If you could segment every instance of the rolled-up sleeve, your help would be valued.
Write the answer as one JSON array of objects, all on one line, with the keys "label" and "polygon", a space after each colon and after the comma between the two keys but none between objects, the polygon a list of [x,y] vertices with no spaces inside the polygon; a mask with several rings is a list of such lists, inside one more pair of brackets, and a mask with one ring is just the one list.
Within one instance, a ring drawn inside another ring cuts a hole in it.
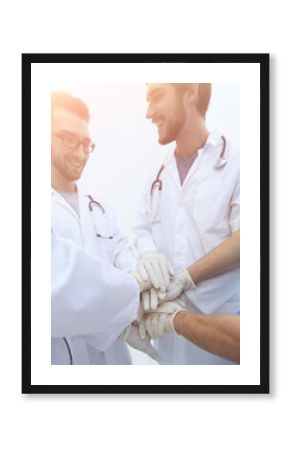
[{"label": "rolled-up sleeve", "polygon": [[234,232],[240,229],[240,177],[238,173],[236,180],[231,201],[230,221],[230,225],[232,232]]}]

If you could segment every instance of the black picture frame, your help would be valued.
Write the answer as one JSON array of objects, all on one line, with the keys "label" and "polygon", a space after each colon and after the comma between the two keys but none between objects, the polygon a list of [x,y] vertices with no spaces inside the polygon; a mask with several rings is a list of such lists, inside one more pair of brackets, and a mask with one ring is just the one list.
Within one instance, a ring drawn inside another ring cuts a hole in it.
[{"label": "black picture frame", "polygon": [[[227,54],[22,54],[22,61],[22,393],[36,393],[119,394],[232,394],[269,393],[269,58],[269,54],[236,54]],[[259,64],[260,68],[260,150],[260,204],[260,373],[260,383],[253,385],[125,385],[33,385],[31,381],[31,67],[32,63],[119,63],[123,64],[132,63],[233,63]]]}]

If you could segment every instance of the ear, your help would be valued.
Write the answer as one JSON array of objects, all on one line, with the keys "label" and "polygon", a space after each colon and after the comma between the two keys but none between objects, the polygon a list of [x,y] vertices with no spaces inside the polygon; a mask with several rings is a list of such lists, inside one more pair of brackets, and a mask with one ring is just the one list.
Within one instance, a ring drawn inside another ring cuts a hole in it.
[{"label": "ear", "polygon": [[188,105],[196,104],[198,100],[199,86],[199,84],[197,83],[193,83],[190,88],[186,91],[185,95],[186,101]]}]

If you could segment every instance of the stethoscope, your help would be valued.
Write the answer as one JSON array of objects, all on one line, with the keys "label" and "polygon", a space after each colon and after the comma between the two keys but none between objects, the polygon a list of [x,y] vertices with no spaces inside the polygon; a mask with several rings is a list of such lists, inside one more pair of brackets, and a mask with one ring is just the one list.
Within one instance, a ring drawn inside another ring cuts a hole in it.
[{"label": "stethoscope", "polygon": [[[222,149],[218,158],[213,167],[214,169],[218,169],[225,166],[227,163],[227,158],[225,158],[225,154],[226,148],[227,143],[225,138],[222,134],[221,138],[222,140]],[[165,167],[165,163],[163,163],[159,170],[156,178],[153,182],[151,186],[150,193],[151,197],[152,197],[155,190],[161,192],[163,188],[163,184],[161,179],[160,178],[161,175]]]},{"label": "stethoscope", "polygon": [[[86,195],[89,199],[88,207],[91,214],[93,212],[93,208],[96,207],[100,208],[103,214],[105,214],[106,213],[104,207],[90,195]],[[94,220],[91,221],[93,221],[96,233],[96,235],[98,238],[107,239],[112,239],[115,237],[111,235],[107,236],[101,235],[101,234],[97,232],[96,225]]]},{"label": "stethoscope", "polygon": [[225,158],[226,145],[227,145],[226,139],[222,134],[221,138],[223,142],[222,149],[220,155],[218,159],[214,165],[213,167],[216,169],[218,169],[226,165],[227,163],[227,158]]},{"label": "stethoscope", "polygon": [[163,171],[165,167],[165,165],[163,162],[162,166],[161,166],[156,178],[153,182],[151,186],[150,194],[152,198],[153,194],[153,192],[156,187],[159,191],[162,191],[163,186],[162,179],[161,181],[160,176]]}]

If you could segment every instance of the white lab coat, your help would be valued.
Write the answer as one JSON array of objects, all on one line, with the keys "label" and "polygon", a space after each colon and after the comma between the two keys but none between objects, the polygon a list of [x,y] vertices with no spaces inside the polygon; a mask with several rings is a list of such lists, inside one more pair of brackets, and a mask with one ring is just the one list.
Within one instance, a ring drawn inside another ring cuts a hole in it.
[{"label": "white lab coat", "polygon": [[[93,212],[88,211],[89,198],[79,191],[80,219],[72,208],[60,194],[52,189],[52,292],[51,296],[52,364],[88,364],[130,364],[131,360],[126,344],[115,342],[121,332],[136,318],[139,304],[139,290],[138,283],[129,275],[121,270],[132,271],[135,267],[135,260],[127,245],[127,241],[119,234],[116,222],[111,212],[103,205],[99,199],[94,197],[105,209],[105,213],[97,206],[93,208]],[[96,238],[96,233],[106,236],[112,235],[113,239]]]},{"label": "white lab coat", "polygon": [[[227,141],[225,156],[227,163],[218,168],[214,168],[220,156],[222,149],[222,141],[219,133],[215,130],[209,136],[204,148],[199,150],[197,157],[181,187],[175,156],[172,152],[165,161],[165,166],[160,176],[163,184],[162,192],[155,188],[152,196],[150,190],[159,170],[158,166],[148,181],[140,206],[134,231],[137,250],[141,254],[146,251],[157,251],[165,255],[171,263],[176,272],[189,266],[221,243],[240,227],[239,158],[239,152]],[[224,312],[239,313],[239,267],[226,273],[199,283],[197,288],[186,291],[190,302],[188,309],[196,312],[205,313]],[[222,364],[227,362],[194,346],[183,338],[171,335],[163,336],[159,341],[158,348],[163,358],[163,363],[172,364]]]}]

